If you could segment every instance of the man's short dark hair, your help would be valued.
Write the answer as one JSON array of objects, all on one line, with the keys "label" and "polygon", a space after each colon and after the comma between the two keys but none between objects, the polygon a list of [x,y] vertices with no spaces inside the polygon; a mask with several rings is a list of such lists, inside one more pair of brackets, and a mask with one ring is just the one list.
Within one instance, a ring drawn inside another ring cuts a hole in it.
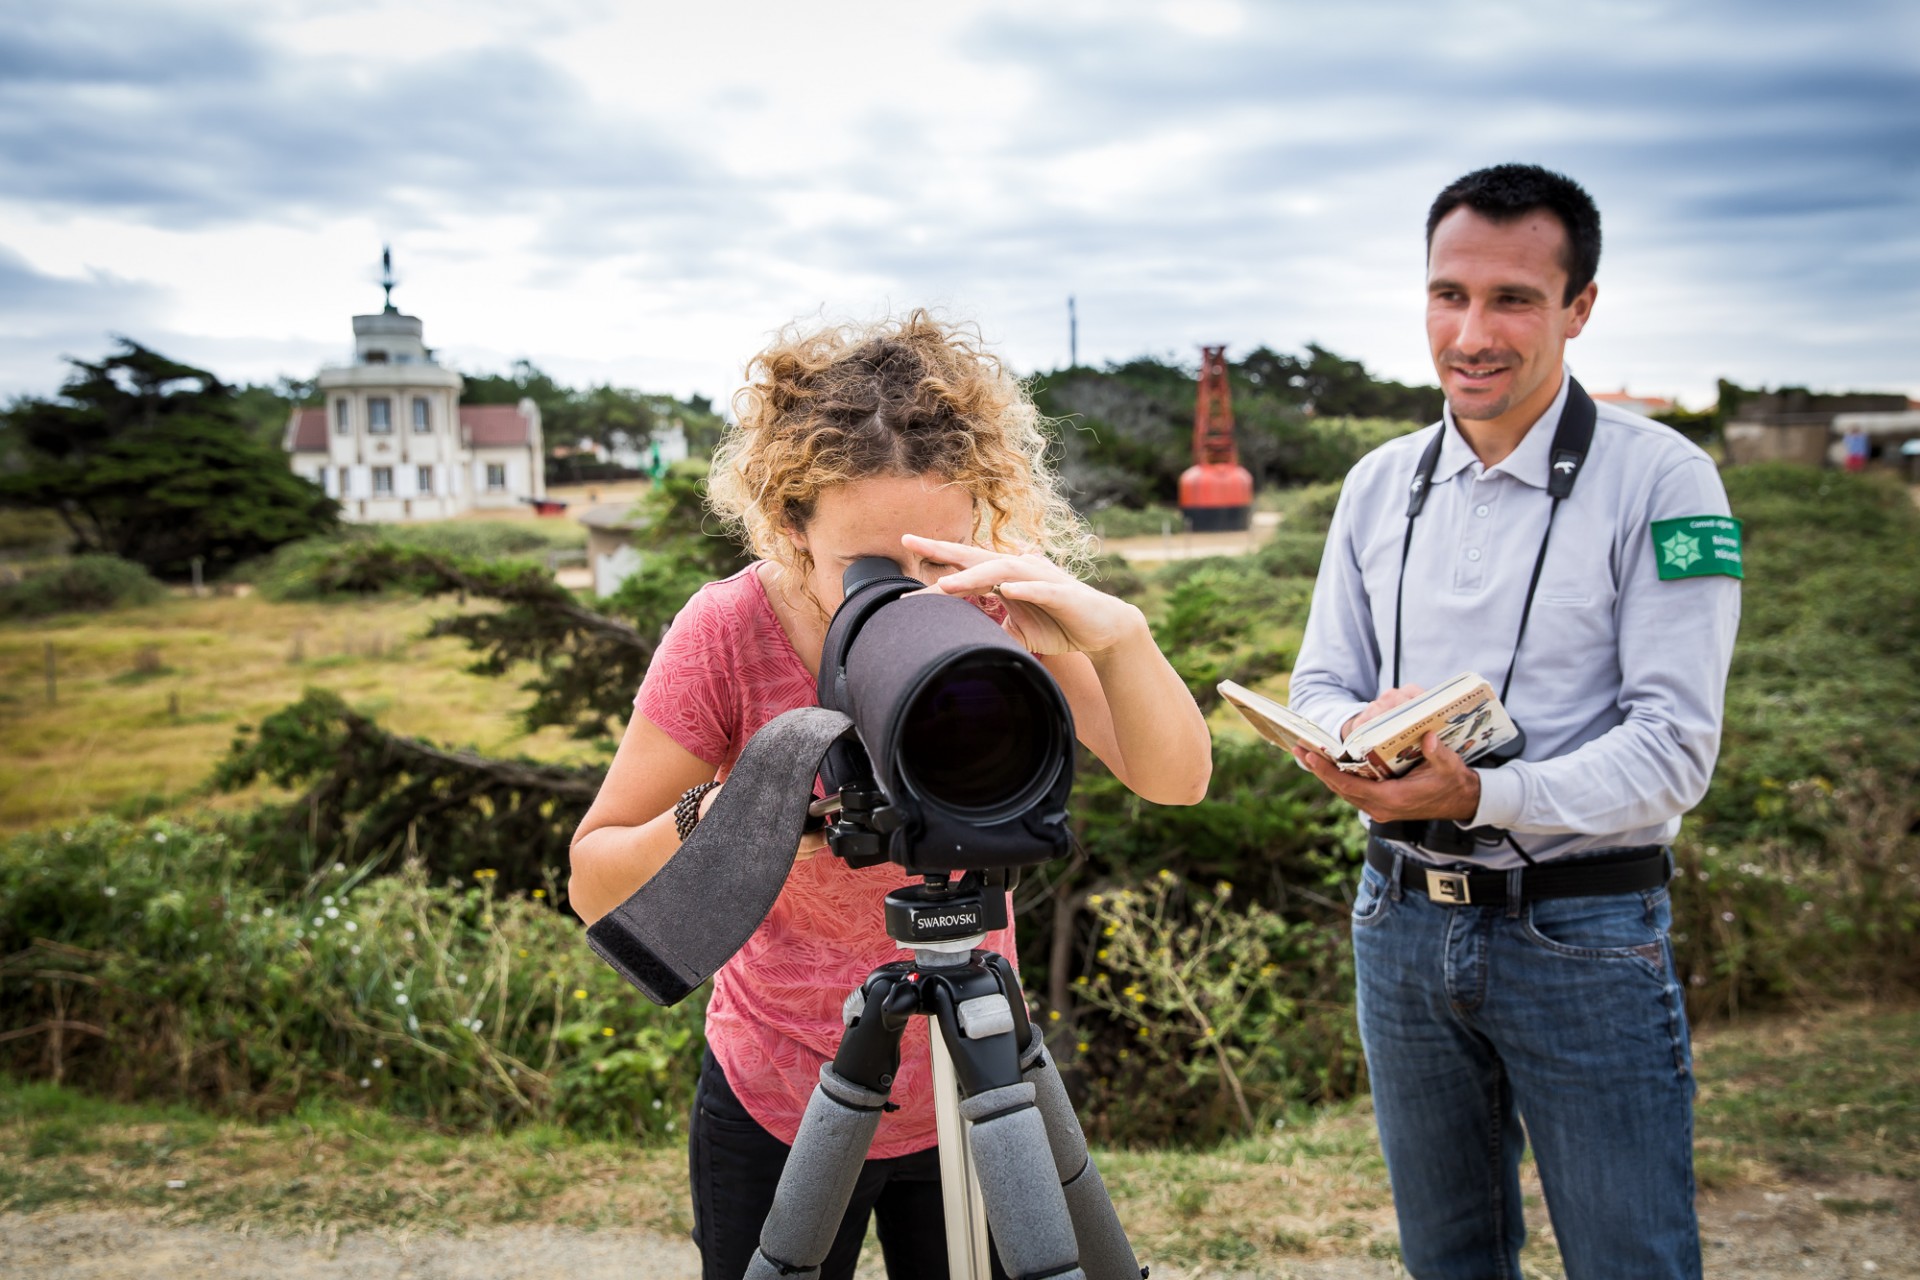
[{"label": "man's short dark hair", "polygon": [[1559,219],[1568,236],[1562,264],[1569,275],[1562,306],[1567,305],[1595,278],[1601,251],[1600,213],[1588,193],[1570,178],[1536,165],[1502,164],[1474,171],[1454,181],[1440,193],[1431,206],[1427,221],[1426,238],[1429,254],[1436,226],[1462,204],[1494,222],[1509,222],[1542,208]]}]

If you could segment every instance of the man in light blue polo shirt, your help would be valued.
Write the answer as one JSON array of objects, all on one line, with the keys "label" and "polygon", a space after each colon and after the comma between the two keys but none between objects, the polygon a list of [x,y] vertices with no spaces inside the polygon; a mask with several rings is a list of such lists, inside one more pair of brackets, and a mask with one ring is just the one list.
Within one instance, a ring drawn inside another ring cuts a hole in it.
[{"label": "man in light blue polo shirt", "polygon": [[1369,783],[1302,747],[1295,757],[1373,824],[1353,921],[1359,1019],[1408,1270],[1421,1280],[1517,1277],[1524,1230],[1517,1166],[1530,1138],[1569,1279],[1700,1275],[1691,1150],[1693,1077],[1683,1002],[1668,942],[1668,843],[1708,785],[1719,745],[1724,685],[1739,615],[1740,536],[1712,460],[1672,429],[1591,400],[1564,368],[1564,349],[1594,315],[1600,215],[1578,184],[1535,166],[1504,165],[1467,175],[1440,193],[1428,216],[1427,335],[1448,408],[1441,424],[1381,447],[1353,467],[1337,505],[1291,690],[1291,705],[1337,736],[1465,670],[1487,677],[1526,736],[1515,760],[1468,764],[1429,736],[1425,763],[1400,779]]}]

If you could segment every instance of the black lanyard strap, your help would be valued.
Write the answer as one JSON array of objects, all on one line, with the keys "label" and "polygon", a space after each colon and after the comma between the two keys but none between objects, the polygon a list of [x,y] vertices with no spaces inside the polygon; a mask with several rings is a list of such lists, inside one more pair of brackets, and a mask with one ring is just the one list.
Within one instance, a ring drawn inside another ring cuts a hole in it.
[{"label": "black lanyard strap", "polygon": [[[1547,553],[1554,518],[1561,502],[1570,496],[1590,449],[1597,417],[1596,405],[1576,380],[1569,378],[1568,397],[1551,442],[1548,493],[1551,499],[1548,522],[1535,560],[1508,669],[1501,688],[1501,700],[1506,701]],[[1410,483],[1406,527],[1396,588],[1391,688],[1400,686],[1403,627],[1404,585],[1415,523],[1424,506],[1442,448],[1446,428],[1444,421],[1422,454]]]}]

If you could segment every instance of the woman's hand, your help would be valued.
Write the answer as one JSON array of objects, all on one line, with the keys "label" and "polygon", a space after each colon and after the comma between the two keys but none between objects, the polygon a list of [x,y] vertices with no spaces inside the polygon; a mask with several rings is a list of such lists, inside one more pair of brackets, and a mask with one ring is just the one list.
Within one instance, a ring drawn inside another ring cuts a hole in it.
[{"label": "woman's hand", "polygon": [[958,570],[939,579],[929,590],[952,596],[971,597],[997,594],[1007,607],[1006,629],[1032,653],[1045,656],[1081,652],[1096,656],[1148,631],[1144,616],[1136,606],[1100,591],[1076,579],[1044,557],[1036,554],[1015,555],[906,534],[902,542],[922,558],[957,565]]},{"label": "woman's hand", "polygon": [[[807,858],[827,848],[827,842],[823,831],[802,832],[796,851],[796,860]],[[724,783],[706,792],[700,799],[698,810],[700,818],[704,819],[724,787]]]}]

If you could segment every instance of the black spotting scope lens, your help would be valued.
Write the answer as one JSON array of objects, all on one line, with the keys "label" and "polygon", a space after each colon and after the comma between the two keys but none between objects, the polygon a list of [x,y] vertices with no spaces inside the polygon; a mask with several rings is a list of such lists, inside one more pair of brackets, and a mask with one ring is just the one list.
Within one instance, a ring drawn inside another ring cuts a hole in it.
[{"label": "black spotting scope lens", "polygon": [[898,744],[899,768],[914,791],[952,810],[987,815],[1021,809],[1052,787],[1057,771],[1058,725],[1027,670],[1012,663],[990,658],[960,662],[924,684],[906,713]]}]

